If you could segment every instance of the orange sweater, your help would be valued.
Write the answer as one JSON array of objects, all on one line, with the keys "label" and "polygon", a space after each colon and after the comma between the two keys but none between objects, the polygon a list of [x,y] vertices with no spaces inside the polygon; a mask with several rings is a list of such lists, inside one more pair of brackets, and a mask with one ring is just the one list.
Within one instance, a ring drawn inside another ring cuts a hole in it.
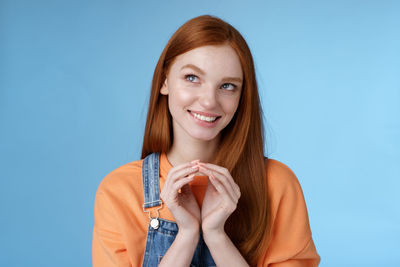
[{"label": "orange sweater", "polygon": [[[142,211],[142,206],[144,199],[142,185],[142,160],[123,165],[107,175],[99,185],[95,198],[93,239],[92,246],[93,267],[108,266],[141,266],[145,249],[147,230],[149,222],[148,214]],[[268,183],[270,192],[273,224],[273,236],[269,248],[259,260],[258,266],[273,266],[278,267],[293,266],[317,266],[320,260],[313,242],[309,224],[307,210],[301,187],[294,173],[284,164],[276,160],[268,159]],[[200,176],[191,183],[191,187],[200,205],[202,201],[208,181],[207,177]],[[164,153],[160,155],[160,191],[162,189],[169,170],[172,167]],[[174,222],[173,216],[165,205],[160,211],[160,217]]]}]

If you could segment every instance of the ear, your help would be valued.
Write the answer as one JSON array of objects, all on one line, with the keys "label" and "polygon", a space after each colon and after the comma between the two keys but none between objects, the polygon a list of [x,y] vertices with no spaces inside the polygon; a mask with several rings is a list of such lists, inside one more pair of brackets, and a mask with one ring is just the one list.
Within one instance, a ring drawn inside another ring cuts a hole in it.
[{"label": "ear", "polygon": [[161,86],[160,93],[164,95],[168,95],[169,92],[167,83],[167,79],[165,79],[165,80],[162,87]]}]

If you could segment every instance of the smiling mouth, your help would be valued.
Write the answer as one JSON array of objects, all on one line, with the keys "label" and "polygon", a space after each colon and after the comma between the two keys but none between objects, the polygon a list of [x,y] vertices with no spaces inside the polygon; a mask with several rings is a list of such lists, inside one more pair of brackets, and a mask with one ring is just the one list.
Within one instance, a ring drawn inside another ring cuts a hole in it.
[{"label": "smiling mouth", "polygon": [[220,116],[207,116],[199,114],[190,110],[187,111],[190,113],[191,113],[191,115],[197,119],[205,122],[212,123],[219,119],[220,118],[222,117]]}]

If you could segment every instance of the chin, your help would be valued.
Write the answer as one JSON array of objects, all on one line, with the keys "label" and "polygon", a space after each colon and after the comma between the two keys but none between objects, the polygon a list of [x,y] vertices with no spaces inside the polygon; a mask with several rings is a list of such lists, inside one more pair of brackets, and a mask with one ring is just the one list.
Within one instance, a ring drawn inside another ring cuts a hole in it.
[{"label": "chin", "polygon": [[217,136],[217,134],[197,133],[194,133],[190,134],[192,137],[198,140],[205,141],[210,141],[216,138]]}]

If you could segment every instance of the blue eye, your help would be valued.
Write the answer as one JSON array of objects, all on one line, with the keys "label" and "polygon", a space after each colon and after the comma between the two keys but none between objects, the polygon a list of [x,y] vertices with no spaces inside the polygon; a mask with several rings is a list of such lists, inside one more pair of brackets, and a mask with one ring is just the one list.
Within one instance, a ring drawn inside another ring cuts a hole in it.
[{"label": "blue eye", "polygon": [[190,74],[189,75],[185,75],[185,79],[190,82],[195,82],[195,81],[198,77],[196,75]]},{"label": "blue eye", "polygon": [[237,86],[234,84],[230,83],[226,83],[222,85],[222,88],[230,91],[234,90]]}]

